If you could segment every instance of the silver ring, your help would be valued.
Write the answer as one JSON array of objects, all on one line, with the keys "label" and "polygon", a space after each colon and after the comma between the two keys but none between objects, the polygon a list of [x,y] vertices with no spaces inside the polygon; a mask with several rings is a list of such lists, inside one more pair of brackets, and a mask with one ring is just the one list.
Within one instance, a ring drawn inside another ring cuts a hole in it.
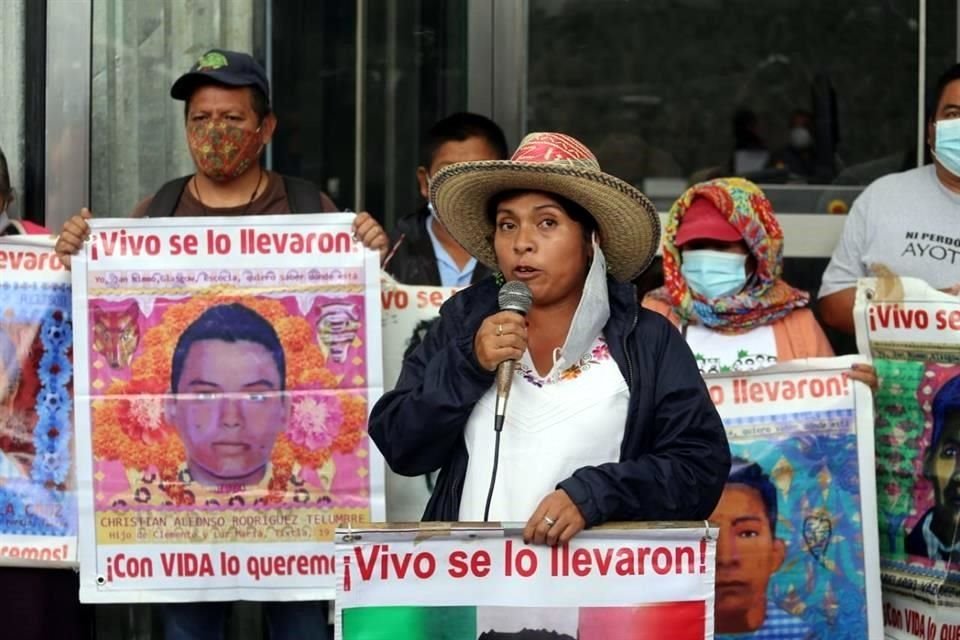
[{"label": "silver ring", "polygon": [[548,516],[544,516],[544,520],[547,524],[549,528],[555,525],[556,521],[555,519],[551,518]]}]

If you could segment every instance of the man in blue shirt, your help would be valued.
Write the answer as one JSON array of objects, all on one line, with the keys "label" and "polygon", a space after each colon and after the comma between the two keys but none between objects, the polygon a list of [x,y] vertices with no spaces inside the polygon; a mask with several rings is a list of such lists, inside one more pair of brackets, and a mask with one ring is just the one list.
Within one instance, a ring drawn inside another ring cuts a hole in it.
[{"label": "man in blue shirt", "polygon": [[464,287],[490,274],[489,270],[479,264],[449,234],[436,216],[429,201],[429,185],[433,175],[442,168],[454,163],[484,160],[504,160],[509,154],[503,132],[494,122],[483,116],[471,113],[455,113],[435,123],[429,130],[423,145],[423,156],[417,172],[420,193],[428,201],[418,211],[398,221],[391,237],[399,239],[397,251],[386,266],[387,271],[403,284],[433,286]]}]

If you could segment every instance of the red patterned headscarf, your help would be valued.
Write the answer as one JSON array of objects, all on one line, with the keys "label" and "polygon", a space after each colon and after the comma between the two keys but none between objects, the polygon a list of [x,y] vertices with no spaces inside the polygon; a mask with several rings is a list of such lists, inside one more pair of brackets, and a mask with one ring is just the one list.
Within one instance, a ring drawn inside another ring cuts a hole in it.
[{"label": "red patterned headscarf", "polygon": [[[665,285],[650,295],[669,303],[684,325],[694,318],[705,326],[724,333],[739,333],[775,322],[797,308],[805,306],[809,300],[809,294],[792,287],[782,280],[783,234],[769,201],[757,185],[743,178],[722,178],[691,186],[672,206],[666,226],[663,244],[663,266]],[[756,270],[741,291],[708,304],[706,300],[690,290],[681,272],[682,255],[674,243],[682,218],[696,197],[707,198],[739,230],[747,247],[756,260]]]}]

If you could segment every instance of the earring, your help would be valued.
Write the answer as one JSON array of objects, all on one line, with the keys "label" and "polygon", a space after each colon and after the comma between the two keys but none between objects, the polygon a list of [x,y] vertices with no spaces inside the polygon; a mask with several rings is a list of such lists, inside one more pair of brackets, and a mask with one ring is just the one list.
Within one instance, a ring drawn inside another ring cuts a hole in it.
[{"label": "earring", "polygon": [[505,277],[501,271],[499,271],[495,273],[494,272],[493,277],[498,287],[502,287],[506,282]]}]

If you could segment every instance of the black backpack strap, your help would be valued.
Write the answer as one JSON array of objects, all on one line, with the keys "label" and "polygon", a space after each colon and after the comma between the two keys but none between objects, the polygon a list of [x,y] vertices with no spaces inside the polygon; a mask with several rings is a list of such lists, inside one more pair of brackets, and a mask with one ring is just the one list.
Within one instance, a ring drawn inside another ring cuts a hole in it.
[{"label": "black backpack strap", "polygon": [[185,187],[192,175],[188,175],[170,181],[164,184],[155,194],[148,205],[144,213],[144,217],[152,218],[167,217],[173,216]]},{"label": "black backpack strap", "polygon": [[319,213],[324,211],[323,206],[320,196],[320,190],[315,184],[307,180],[283,175],[282,177],[291,213]]}]

